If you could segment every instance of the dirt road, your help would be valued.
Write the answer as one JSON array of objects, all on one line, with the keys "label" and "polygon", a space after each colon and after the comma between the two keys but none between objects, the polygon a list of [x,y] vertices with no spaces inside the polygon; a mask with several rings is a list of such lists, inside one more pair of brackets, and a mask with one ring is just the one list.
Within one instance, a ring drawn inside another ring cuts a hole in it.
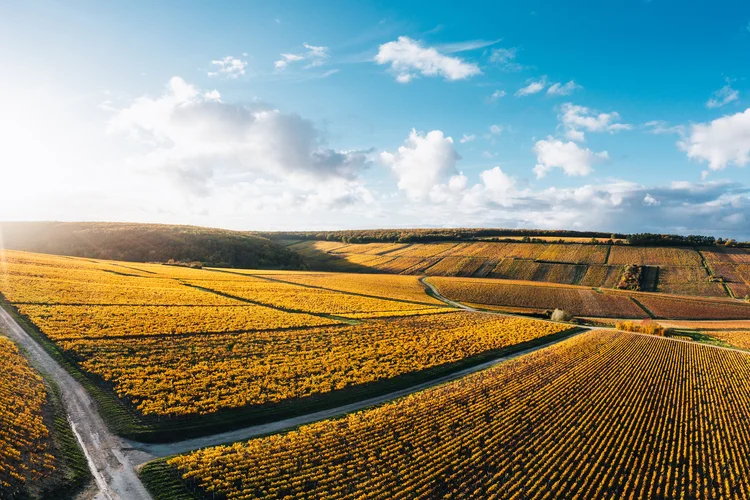
[{"label": "dirt road", "polygon": [[149,500],[152,498],[136,475],[133,460],[141,460],[140,453],[134,451],[120,438],[111,433],[97,411],[96,405],[85,389],[18,325],[10,314],[0,307],[0,331],[24,348],[35,367],[49,376],[59,386],[70,423],[86,456],[96,484],[83,493],[81,497],[111,500]]}]

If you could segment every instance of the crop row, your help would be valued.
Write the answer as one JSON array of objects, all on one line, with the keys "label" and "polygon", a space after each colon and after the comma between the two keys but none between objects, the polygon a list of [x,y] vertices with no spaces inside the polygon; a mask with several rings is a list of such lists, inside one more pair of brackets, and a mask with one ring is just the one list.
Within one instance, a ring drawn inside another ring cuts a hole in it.
[{"label": "crop row", "polygon": [[462,498],[750,498],[750,422],[745,416],[750,403],[750,357],[744,354],[648,336],[609,332],[593,332],[499,366],[374,409],[301,427],[288,433],[201,450],[169,459],[167,463],[179,473],[188,487],[210,498],[248,499],[259,498],[397,499]]}]

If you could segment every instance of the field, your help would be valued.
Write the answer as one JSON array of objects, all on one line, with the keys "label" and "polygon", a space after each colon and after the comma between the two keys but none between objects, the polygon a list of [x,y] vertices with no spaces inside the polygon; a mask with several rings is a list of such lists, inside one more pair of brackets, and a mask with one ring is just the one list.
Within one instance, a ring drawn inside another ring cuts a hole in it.
[{"label": "field", "polygon": [[635,264],[644,267],[644,281],[642,290],[680,295],[742,298],[750,293],[750,254],[745,249],[723,248],[702,249],[671,247],[633,247],[626,245],[588,244],[552,241],[547,243],[474,241],[457,243],[389,243],[343,244],[332,241],[286,241],[287,247],[305,256],[314,268],[322,270],[389,273],[412,275],[474,277],[579,285],[600,288],[615,288],[625,266]]},{"label": "field", "polygon": [[642,318],[647,317],[647,313],[625,295],[612,293],[600,293],[587,288],[544,285],[537,285],[530,283],[515,282],[511,283],[476,279],[449,279],[433,277],[429,279],[445,297],[456,301],[493,306],[506,306],[512,308],[524,308],[534,310],[552,310],[556,308],[562,308],[574,315],[603,317]]},{"label": "field", "polygon": [[358,325],[308,329],[295,331],[245,333],[234,335],[205,335],[174,338],[168,344],[159,339],[134,338],[115,341],[77,340],[62,342],[61,346],[75,358],[85,370],[112,383],[117,394],[131,402],[142,414],[169,417],[213,413],[224,409],[249,407],[295,400],[368,384],[438,367],[568,330],[569,326],[519,318],[508,318],[459,312],[365,322]]},{"label": "field", "polygon": [[450,299],[479,306],[485,305],[498,310],[514,311],[526,309],[530,311],[543,311],[558,308],[563,309],[576,316],[608,318],[643,318],[649,316],[662,319],[717,320],[750,319],[750,304],[733,300],[674,296],[663,294],[592,289],[578,286],[539,284],[528,282],[512,282],[487,279],[453,279],[432,277],[428,280],[435,285],[444,296]]},{"label": "field", "polygon": [[41,376],[33,369],[14,343],[0,335],[0,357],[3,361],[3,368],[0,372],[0,469],[0,498],[59,498],[66,496],[63,490],[75,491],[87,477],[85,462],[68,427],[67,422],[58,407],[59,403],[54,394],[50,394]]},{"label": "field", "polygon": [[416,276],[317,273],[282,271],[223,271],[148,264],[87,260],[7,251],[0,261],[6,270],[0,282],[0,291],[21,317],[29,321],[73,369],[81,372],[97,394],[111,424],[121,433],[145,439],[168,439],[172,428],[197,433],[225,425],[240,425],[338,404],[410,385],[564,333],[572,327],[529,319],[459,312],[427,294]]},{"label": "field", "polygon": [[709,330],[701,333],[719,340],[729,345],[743,349],[750,350],[750,330],[732,331],[719,330],[715,331]]},{"label": "field", "polygon": [[589,333],[492,368],[374,409],[309,425],[283,434],[201,450],[166,460],[165,467],[180,474],[187,489],[209,498],[441,498],[474,496],[484,498],[555,498],[561,491],[570,498],[750,498],[750,424],[744,414],[750,392],[750,357],[746,354],[649,336],[601,331]]}]

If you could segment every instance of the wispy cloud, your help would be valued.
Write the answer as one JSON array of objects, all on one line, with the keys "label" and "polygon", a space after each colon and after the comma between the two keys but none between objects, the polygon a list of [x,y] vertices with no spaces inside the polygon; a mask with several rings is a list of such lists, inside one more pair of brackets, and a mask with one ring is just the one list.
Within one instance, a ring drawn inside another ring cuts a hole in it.
[{"label": "wispy cloud", "polygon": [[[230,79],[235,79],[245,74],[245,69],[247,65],[247,62],[232,56],[228,56],[218,60],[212,60],[211,63],[215,70],[207,73],[209,77],[214,77],[223,76]],[[242,55],[247,56],[247,53]]]},{"label": "wispy cloud", "polygon": [[501,38],[496,40],[474,40],[452,43],[442,44],[435,46],[437,50],[443,53],[449,54],[473,50],[479,49],[494,45],[500,42]]},{"label": "wispy cloud", "polygon": [[542,76],[542,78],[536,81],[532,80],[524,87],[515,92],[515,97],[522,97],[535,94],[541,92],[546,87],[547,83],[546,76]]},{"label": "wispy cloud", "polygon": [[565,96],[572,94],[574,91],[582,89],[583,87],[575,83],[576,82],[572,80],[564,84],[559,83],[559,82],[552,85],[548,88],[547,93],[548,95],[552,95]]},{"label": "wispy cloud", "polygon": [[523,66],[515,61],[518,50],[517,48],[496,48],[491,51],[489,59],[491,63],[500,67],[503,71],[516,72],[523,70]]},{"label": "wispy cloud", "polygon": [[303,67],[306,69],[323,65],[329,57],[329,51],[328,47],[322,46],[314,46],[304,42],[303,46],[307,51],[300,53],[281,53],[281,59],[274,62],[274,67],[278,70],[282,70],[297,62],[305,61],[308,63]]},{"label": "wispy cloud", "polygon": [[706,107],[710,109],[718,108],[723,106],[738,99],[739,93],[731,87],[731,81],[728,77],[726,80],[726,85],[713,93],[711,97],[706,103]]},{"label": "wispy cloud", "polygon": [[620,131],[633,129],[632,125],[620,122],[621,117],[618,112],[603,113],[590,108],[569,103],[565,103],[560,107],[561,113],[558,117],[565,131],[566,138],[580,142],[584,140],[584,131],[597,132],[605,132],[614,133]]},{"label": "wispy cloud", "polygon": [[400,83],[408,83],[419,75],[430,77],[435,76],[440,76],[447,80],[451,81],[467,79],[482,72],[476,64],[465,61],[457,57],[446,56],[433,47],[426,47],[420,42],[405,36],[400,36],[397,40],[380,45],[379,49],[374,61],[381,65],[390,64],[391,70],[396,76],[396,80]]}]

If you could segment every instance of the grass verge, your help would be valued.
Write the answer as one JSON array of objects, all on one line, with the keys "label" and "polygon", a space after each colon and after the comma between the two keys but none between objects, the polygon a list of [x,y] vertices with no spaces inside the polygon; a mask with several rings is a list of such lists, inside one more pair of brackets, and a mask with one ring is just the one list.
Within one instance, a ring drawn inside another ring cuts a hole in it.
[{"label": "grass verge", "polygon": [[189,490],[186,484],[175,470],[166,463],[167,459],[159,459],[143,465],[138,473],[139,477],[146,488],[155,500],[193,500],[203,498],[203,495],[195,494]]}]

